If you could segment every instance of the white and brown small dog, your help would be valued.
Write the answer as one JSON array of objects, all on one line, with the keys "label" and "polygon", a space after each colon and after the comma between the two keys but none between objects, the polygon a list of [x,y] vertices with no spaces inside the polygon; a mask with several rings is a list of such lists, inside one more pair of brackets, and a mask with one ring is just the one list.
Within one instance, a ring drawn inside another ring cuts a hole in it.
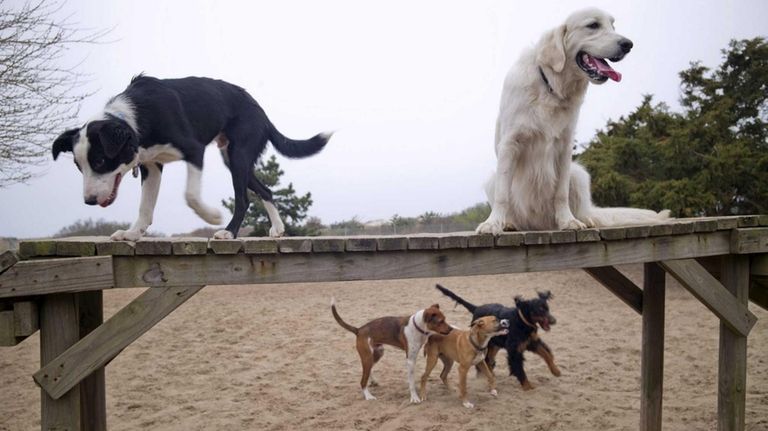
[{"label": "white and brown small dog", "polygon": [[447,378],[454,362],[459,362],[459,390],[460,398],[464,407],[473,408],[474,404],[469,401],[467,395],[467,374],[473,366],[478,365],[480,369],[487,378],[491,395],[496,396],[497,392],[493,373],[484,361],[491,337],[508,334],[509,321],[505,319],[500,320],[494,316],[484,316],[473,321],[469,331],[455,330],[444,336],[438,336],[430,338],[424,350],[427,357],[427,363],[424,373],[421,378],[420,395],[422,400],[426,398],[426,382],[439,357],[445,366],[439,376],[445,385],[449,386]]},{"label": "white and brown small dog", "polygon": [[414,368],[418,353],[431,335],[437,334],[446,335],[452,331],[453,327],[446,323],[444,314],[440,311],[438,303],[427,308],[420,310],[410,316],[395,317],[389,316],[375,319],[358,328],[348,324],[339,316],[335,306],[335,299],[331,298],[331,310],[335,319],[340,326],[356,335],[356,346],[363,368],[361,383],[362,392],[366,400],[372,400],[376,399],[370,392],[368,387],[373,365],[379,361],[384,354],[384,344],[396,347],[406,352],[407,369],[411,403],[420,403],[421,399],[416,392],[414,373]]}]

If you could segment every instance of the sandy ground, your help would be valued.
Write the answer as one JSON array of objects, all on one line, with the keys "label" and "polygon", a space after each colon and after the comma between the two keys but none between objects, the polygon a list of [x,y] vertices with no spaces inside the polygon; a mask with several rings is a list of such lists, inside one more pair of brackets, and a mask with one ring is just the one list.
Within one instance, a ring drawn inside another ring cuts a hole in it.
[{"label": "sandy ground", "polygon": [[[390,348],[374,370],[379,386],[371,388],[378,401],[364,401],[359,389],[360,367],[352,335],[334,323],[328,307],[330,295],[336,296],[340,313],[349,322],[359,326],[374,316],[407,314],[438,301],[452,324],[467,326],[470,315],[462,308],[455,308],[432,287],[437,279],[228,287],[209,286],[126,349],[107,369],[108,424],[112,430],[330,429],[437,430],[482,430],[500,427],[515,430],[634,430],[638,427],[641,318],[581,271],[441,279],[442,283],[471,301],[512,303],[513,295],[533,296],[536,289],[550,289],[556,296],[550,306],[559,323],[542,338],[548,342],[563,373],[561,378],[552,377],[541,358],[527,353],[526,370],[536,389],[525,393],[507,372],[505,359],[500,356],[498,399],[488,396],[484,380],[471,375],[469,392],[477,407],[471,411],[462,407],[455,393],[444,388],[434,371],[428,387],[430,398],[420,405],[409,405],[403,352]],[[718,320],[682,288],[671,284],[667,290],[664,419],[665,430],[716,430],[716,390],[718,346]],[[39,338],[37,334],[14,348],[0,348],[0,430],[39,430],[39,390],[30,378],[39,366]],[[749,339],[747,410],[747,430],[768,430],[768,312],[750,305],[759,320]],[[135,289],[105,293],[105,306],[109,316],[142,291]],[[640,281],[640,267],[622,268],[635,281]],[[420,358],[416,375],[420,375],[425,362]]]}]

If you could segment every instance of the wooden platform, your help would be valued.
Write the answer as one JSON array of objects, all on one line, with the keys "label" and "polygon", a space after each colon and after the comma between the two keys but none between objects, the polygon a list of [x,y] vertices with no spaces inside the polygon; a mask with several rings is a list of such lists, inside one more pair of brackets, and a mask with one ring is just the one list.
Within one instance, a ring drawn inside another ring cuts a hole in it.
[{"label": "wooden platform", "polygon": [[[14,345],[41,328],[41,369],[32,377],[43,390],[42,429],[106,429],[104,366],[131,343],[204,286],[219,285],[391,279],[477,275],[560,270],[582,268],[643,317],[641,430],[657,430],[661,428],[664,322],[664,272],[671,274],[722,321],[718,415],[720,430],[744,430],[746,367],[746,339],[757,320],[747,307],[748,298],[768,308],[768,215],[674,220],[662,225],[576,231],[510,232],[497,236],[460,233],[433,235],[354,237],[245,238],[233,240],[211,240],[200,238],[148,238],[135,242],[114,242],[105,237],[49,239],[21,241],[18,252],[0,254],[0,345]],[[101,292],[105,289],[153,286],[103,324]],[[645,265],[645,279],[642,290],[613,266],[638,262]]]}]

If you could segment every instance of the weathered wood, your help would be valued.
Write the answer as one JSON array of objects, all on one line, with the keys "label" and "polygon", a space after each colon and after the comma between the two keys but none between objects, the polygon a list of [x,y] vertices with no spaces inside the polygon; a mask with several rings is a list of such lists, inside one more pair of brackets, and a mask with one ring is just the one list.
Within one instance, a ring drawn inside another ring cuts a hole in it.
[{"label": "weathered wood", "polygon": [[588,273],[610,291],[639,314],[642,314],[642,305],[643,291],[613,266],[602,267],[584,268],[584,271]]},{"label": "weathered wood", "polygon": [[[106,431],[106,402],[105,367],[100,367],[84,378],[80,384],[81,431]],[[83,338],[102,324],[103,320],[103,291],[92,291],[90,292],[82,292],[77,294],[79,318],[79,338]]]},{"label": "weathered wood", "polygon": [[71,347],[53,359],[32,376],[50,397],[57,399],[79,383],[82,379],[103,366],[131,343],[202,288],[202,286],[176,287],[148,289],[104,323]]},{"label": "weathered wood", "polygon": [[622,227],[618,227],[614,228],[604,228],[600,229],[600,235],[602,239],[607,240],[621,240],[626,238],[626,228]]},{"label": "weathered wood", "polygon": [[9,268],[18,262],[18,256],[14,252],[10,250],[5,250],[0,256],[0,275],[4,272]]},{"label": "weathered wood", "polygon": [[600,241],[601,239],[600,235],[600,231],[596,229],[585,229],[576,231],[576,236],[577,242],[591,242]]},{"label": "weathered wood", "polygon": [[312,240],[312,251],[322,253],[333,252],[337,253],[345,251],[345,246],[346,240],[342,237],[320,237]]},{"label": "weathered wood", "polygon": [[[79,319],[75,294],[68,293],[47,295],[42,299],[40,309],[40,334],[41,366],[45,367],[63,352],[79,340]],[[50,397],[45,390],[41,390],[41,427],[43,431],[66,430],[76,431],[81,429],[80,402],[80,393],[79,386],[73,385],[69,391],[61,394],[55,398]],[[51,376],[45,376],[46,380]]]},{"label": "weathered wood", "polygon": [[625,232],[625,237],[629,239],[638,238],[644,238],[650,236],[651,228],[652,226],[647,225],[645,226],[630,226],[626,227]]},{"label": "weathered wood", "polygon": [[[747,351],[747,335],[736,332],[721,320],[720,329],[720,339],[718,385],[718,431],[743,431],[745,427],[746,373]],[[731,255],[723,258],[722,263],[721,276],[726,294],[730,295],[735,302],[745,307],[747,307],[749,283],[749,258],[745,256],[737,256]]]},{"label": "weathered wood", "polygon": [[555,231],[551,232],[550,243],[555,244],[572,243],[576,242],[576,231],[572,230],[565,230],[563,231]]},{"label": "weathered wood", "polygon": [[244,245],[244,252],[247,254],[273,254],[278,252],[278,245],[277,240],[270,238],[246,238],[242,240]]},{"label": "weathered wood", "polygon": [[375,238],[371,237],[347,237],[346,240],[345,249],[350,252],[371,251],[377,251],[377,243]]},{"label": "weathered wood", "polygon": [[19,242],[19,255],[23,258],[40,257],[55,256],[57,249],[57,240],[53,239],[46,239],[42,240],[27,240]]},{"label": "weathered wood", "polygon": [[380,251],[397,251],[406,250],[408,247],[408,240],[406,237],[396,236],[385,236],[381,237],[377,237],[377,249]]},{"label": "weathered wood", "polygon": [[756,228],[741,228],[733,231],[732,242],[732,252],[736,254],[757,253],[768,253],[768,228],[764,227],[760,227]]},{"label": "weathered wood", "polygon": [[712,232],[718,230],[718,225],[717,220],[707,219],[702,219],[693,221],[694,225],[694,232]]},{"label": "weathered wood", "polygon": [[135,254],[135,243],[126,241],[110,241],[96,242],[96,254],[101,256],[108,255],[116,255],[129,256]]},{"label": "weathered wood", "polygon": [[96,239],[89,237],[72,237],[65,240],[59,241],[56,244],[56,255],[61,256],[94,256],[96,253]]},{"label": "weathered wood", "polygon": [[667,236],[672,234],[673,227],[671,223],[667,223],[665,224],[660,224],[651,226],[649,236]]},{"label": "weathered wood", "polygon": [[201,238],[173,238],[172,243],[172,253],[175,255],[204,255],[207,253],[209,240]]},{"label": "weathered wood", "polygon": [[750,255],[750,280],[749,299],[754,303],[767,310],[768,310],[768,253],[766,254]]},{"label": "weathered wood", "polygon": [[525,235],[521,232],[502,232],[496,239],[495,245],[498,247],[515,247],[524,244],[525,240]]},{"label": "weathered wood", "polygon": [[438,236],[439,245],[439,249],[452,249],[454,248],[459,249],[468,247],[468,236],[460,234],[446,234]]},{"label": "weathered wood", "polygon": [[408,250],[435,250],[439,249],[439,237],[432,235],[416,235],[408,237]]},{"label": "weathered wood", "polygon": [[738,217],[723,217],[717,219],[717,230],[729,230],[733,229],[738,228]]},{"label": "weathered wood", "polygon": [[737,216],[738,221],[738,225],[740,228],[745,227],[754,227],[759,225],[760,218],[756,215],[747,215],[743,216]]},{"label": "weathered wood", "polygon": [[281,253],[308,253],[312,251],[312,246],[311,239],[307,238],[282,238],[277,241],[280,254]]},{"label": "weathered wood", "polygon": [[135,255],[172,255],[173,241],[165,238],[147,238],[145,237],[135,243]]},{"label": "weathered wood", "polygon": [[551,243],[551,231],[538,231],[536,232],[523,232],[525,246],[526,245],[543,245]]},{"label": "weathered wood", "polygon": [[644,268],[642,330],[641,374],[641,408],[640,431],[660,431],[662,423],[663,378],[664,356],[665,286],[665,273],[656,263],[645,263]]},{"label": "weathered wood", "polygon": [[15,346],[19,342],[15,336],[14,321],[14,314],[13,310],[7,310],[5,311],[0,311],[0,346]]},{"label": "weathered wood", "polygon": [[104,289],[113,287],[112,256],[62,258],[26,261],[19,262],[0,276],[0,298],[7,297],[37,295],[60,292],[69,292]]},{"label": "weathered wood", "polygon": [[37,304],[32,301],[21,301],[13,303],[14,323],[14,333],[16,337],[26,337],[35,333],[39,328],[39,317]]},{"label": "weathered wood", "polygon": [[667,271],[702,303],[720,318],[722,322],[737,333],[745,336],[749,334],[757,319],[745,305],[741,304],[724,288],[722,284],[694,259],[684,259],[680,260],[666,260],[660,263]]},{"label": "weathered wood", "polygon": [[489,249],[464,249],[396,251],[364,253],[312,253],[271,255],[243,255],[221,256],[215,255],[176,257],[156,256],[114,257],[115,283],[120,287],[157,286],[186,286],[194,284],[257,284],[270,283],[336,281],[478,275],[559,270],[575,268],[609,266],[652,261],[727,254],[730,248],[729,241],[730,233],[725,231],[686,236],[662,237],[620,241],[560,244],[532,247],[508,247]]},{"label": "weathered wood", "polygon": [[243,244],[241,240],[237,239],[211,239],[208,244],[208,246],[214,253],[219,254],[236,254],[240,252],[243,248]]}]

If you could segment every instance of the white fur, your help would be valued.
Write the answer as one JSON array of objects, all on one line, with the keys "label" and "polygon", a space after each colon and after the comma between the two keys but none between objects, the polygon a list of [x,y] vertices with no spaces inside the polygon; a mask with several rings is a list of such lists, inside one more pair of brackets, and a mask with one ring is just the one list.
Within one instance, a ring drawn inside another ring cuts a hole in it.
[{"label": "white fur", "polygon": [[141,200],[138,218],[128,231],[119,230],[111,235],[111,240],[121,240],[136,241],[143,236],[153,220],[153,214],[157,199],[160,185],[162,172],[155,164],[148,164],[144,166],[148,170],[148,174],[142,184]]},{"label": "white fur", "polygon": [[104,109],[104,113],[112,115],[123,120],[138,134],[140,133],[136,118],[134,106],[131,100],[127,96],[120,94],[115,97],[108,102]]},{"label": "white fur", "polygon": [[269,233],[270,237],[280,237],[284,235],[285,229],[284,225],[281,219],[278,211],[275,205],[271,202],[267,201],[263,201],[263,204],[267,212],[270,221],[271,227]]},{"label": "white fur", "polygon": [[[573,138],[579,112],[589,81],[598,84],[602,82],[591,80],[575,61],[576,55],[582,51],[599,58],[615,57],[621,52],[618,43],[623,37],[614,31],[612,17],[598,9],[587,9],[571,15],[564,24],[546,33],[534,48],[526,51],[508,73],[502,90],[501,105],[496,127],[495,146],[498,167],[486,185],[486,191],[491,207],[491,213],[487,220],[478,226],[477,232],[499,234],[503,229],[527,230],[574,229],[660,222],[669,217],[668,211],[656,212],[649,210],[626,208],[599,208],[592,205],[589,175],[583,167],[571,161]],[[599,29],[590,29],[586,26],[594,22],[601,24]],[[542,79],[539,67],[547,78],[549,85]]]},{"label": "white fur", "polygon": [[[404,329],[404,334],[406,338],[408,347],[406,362],[411,403],[419,403],[422,401],[416,390],[415,379],[414,375],[415,363],[418,357],[419,352],[428,339],[434,332],[429,330],[424,323],[424,309],[417,312],[408,319],[408,323]],[[423,330],[427,332],[426,336],[413,325],[414,320],[419,323],[419,327]]]},{"label": "white fur", "polygon": [[87,129],[87,123],[81,130],[78,141],[73,144],[73,155],[82,172],[83,178],[83,196],[86,201],[90,198],[95,198],[99,204],[106,202],[113,190],[117,174],[123,175],[132,169],[135,163],[119,165],[114,171],[102,174],[97,173],[92,170],[88,157],[88,153],[90,149],[90,143],[85,132]]},{"label": "white fur", "polygon": [[185,196],[188,206],[194,210],[197,215],[210,224],[219,225],[222,221],[222,216],[219,210],[208,206],[202,201],[201,190],[202,170],[189,162],[187,165],[188,170],[187,185]]}]

